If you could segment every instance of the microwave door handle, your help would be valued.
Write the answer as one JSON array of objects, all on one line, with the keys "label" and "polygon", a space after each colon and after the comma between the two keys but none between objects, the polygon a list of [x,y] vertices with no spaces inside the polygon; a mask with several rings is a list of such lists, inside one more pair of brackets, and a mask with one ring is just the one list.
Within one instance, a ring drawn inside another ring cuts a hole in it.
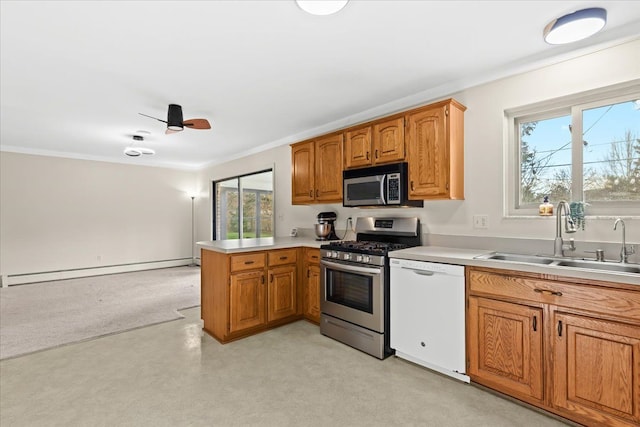
[{"label": "microwave door handle", "polygon": [[383,175],[382,174],[382,178],[380,182],[380,198],[382,203],[380,204],[385,205],[387,204],[385,196],[386,196],[386,184],[387,174]]}]

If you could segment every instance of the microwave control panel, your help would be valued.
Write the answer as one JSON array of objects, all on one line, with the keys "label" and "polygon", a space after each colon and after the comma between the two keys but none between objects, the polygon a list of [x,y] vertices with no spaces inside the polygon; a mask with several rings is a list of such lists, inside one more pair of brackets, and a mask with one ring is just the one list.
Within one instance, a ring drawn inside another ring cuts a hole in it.
[{"label": "microwave control panel", "polygon": [[387,175],[387,204],[399,204],[401,199],[400,190],[401,192],[400,181],[400,173],[393,173]]}]

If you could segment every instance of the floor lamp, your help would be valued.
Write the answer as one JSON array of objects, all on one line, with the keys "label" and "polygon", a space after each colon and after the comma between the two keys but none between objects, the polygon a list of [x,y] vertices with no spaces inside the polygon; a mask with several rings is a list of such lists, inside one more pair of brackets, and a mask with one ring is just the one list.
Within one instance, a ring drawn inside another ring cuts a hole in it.
[{"label": "floor lamp", "polygon": [[191,196],[191,223],[192,227],[191,246],[191,264],[188,265],[191,266],[197,266],[195,259],[194,249],[195,245],[195,232],[194,211],[194,202],[195,196]]}]

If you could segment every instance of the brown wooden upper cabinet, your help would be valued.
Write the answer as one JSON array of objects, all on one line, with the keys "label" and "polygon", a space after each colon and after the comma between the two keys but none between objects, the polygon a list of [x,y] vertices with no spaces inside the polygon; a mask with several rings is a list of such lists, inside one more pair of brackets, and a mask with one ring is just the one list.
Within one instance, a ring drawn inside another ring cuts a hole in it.
[{"label": "brown wooden upper cabinet", "polygon": [[345,133],[345,169],[354,168],[379,164],[403,161],[405,158],[405,148],[404,117],[397,117],[392,119],[385,119],[377,121],[367,126],[350,130]]},{"label": "brown wooden upper cabinet", "polygon": [[[407,162],[409,174],[409,198],[413,200],[442,199],[464,199],[464,106],[453,99],[449,99],[406,111],[317,138],[292,145],[292,204],[333,203],[342,203],[342,165],[347,169],[397,162]],[[343,154],[343,134],[344,138],[344,159]]]},{"label": "brown wooden upper cabinet", "polygon": [[342,203],[342,179],[343,137],[342,133],[337,133],[292,145],[292,204],[333,203]]},{"label": "brown wooden upper cabinet", "polygon": [[409,182],[409,199],[464,199],[464,112],[467,108],[452,99],[444,101],[411,111],[406,115],[406,137],[408,152]]}]

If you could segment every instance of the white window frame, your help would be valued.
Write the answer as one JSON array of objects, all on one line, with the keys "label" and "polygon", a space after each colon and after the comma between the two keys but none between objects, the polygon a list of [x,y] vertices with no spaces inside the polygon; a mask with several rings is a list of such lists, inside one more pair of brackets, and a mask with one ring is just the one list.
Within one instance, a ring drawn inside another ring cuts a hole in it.
[{"label": "white window frame", "polygon": [[[571,192],[573,201],[583,201],[583,159],[582,136],[583,131],[582,116],[583,111],[601,106],[640,99],[640,79],[624,83],[526,106],[505,110],[506,133],[505,138],[505,190],[504,211],[505,217],[538,216],[538,207],[539,203],[520,206],[520,186],[521,174],[520,135],[519,124],[539,120],[543,120],[564,115],[570,115],[572,123],[572,153],[571,164],[572,185]],[[586,213],[588,217],[640,217],[640,202],[588,202]]]}]

